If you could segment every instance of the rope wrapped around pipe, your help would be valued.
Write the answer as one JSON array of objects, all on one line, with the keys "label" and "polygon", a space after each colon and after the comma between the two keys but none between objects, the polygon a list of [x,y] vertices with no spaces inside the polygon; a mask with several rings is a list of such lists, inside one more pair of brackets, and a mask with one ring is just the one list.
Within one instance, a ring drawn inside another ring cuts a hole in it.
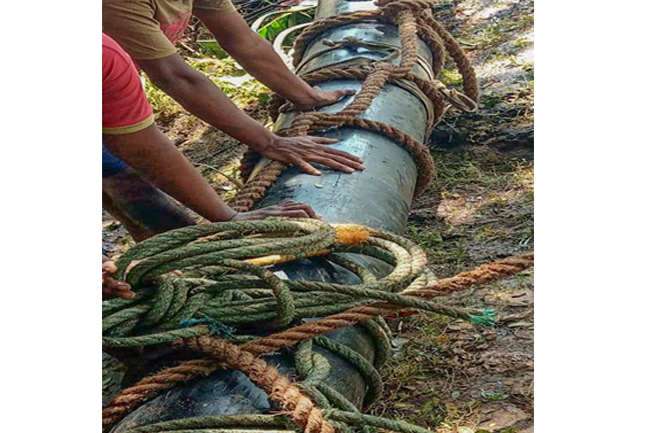
[{"label": "rope wrapped around pipe", "polygon": [[[294,65],[299,65],[306,49],[314,39],[327,30],[343,25],[368,21],[386,22],[398,26],[400,40],[399,61],[396,66],[387,60],[374,62],[370,68],[325,68],[310,73],[307,78],[309,83],[340,78],[354,78],[363,80],[362,87],[349,104],[338,113],[308,112],[300,114],[289,127],[277,133],[283,136],[304,136],[310,133],[348,126],[362,129],[386,136],[410,153],[419,168],[415,191],[416,196],[421,195],[435,177],[435,166],[428,147],[391,125],[362,118],[362,113],[366,111],[386,84],[400,80],[412,82],[434,105],[432,125],[439,123],[449,106],[460,107],[466,111],[475,111],[478,98],[478,83],[468,58],[455,40],[433,17],[430,10],[436,3],[432,0],[377,0],[378,9],[337,15],[316,21],[299,35],[294,44]],[[253,169],[261,160],[260,154],[248,153],[242,158],[242,174],[247,182],[229,204],[238,211],[249,211],[263,196],[287,167],[287,163],[275,161],[266,164],[258,170]],[[429,81],[416,77],[411,71],[419,61],[418,49],[418,37],[428,45],[434,56],[433,72],[436,76],[441,69],[447,54],[453,59],[463,79],[464,94],[448,88],[438,80]],[[284,101],[275,96],[271,106],[271,116],[277,116],[277,110]],[[363,40],[345,42],[349,44],[365,45]]]}]

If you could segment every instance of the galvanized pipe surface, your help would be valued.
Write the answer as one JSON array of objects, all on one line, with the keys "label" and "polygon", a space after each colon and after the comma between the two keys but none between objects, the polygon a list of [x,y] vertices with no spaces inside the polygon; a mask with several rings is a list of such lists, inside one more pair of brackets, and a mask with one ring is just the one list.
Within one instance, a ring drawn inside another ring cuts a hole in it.
[{"label": "galvanized pipe surface", "polygon": [[[323,176],[312,176],[302,173],[299,168],[290,168],[283,173],[258,206],[267,206],[288,199],[309,203],[327,222],[352,222],[400,233],[405,229],[417,177],[417,168],[410,154],[389,139],[379,134],[353,128],[342,128],[321,134],[340,141],[333,146],[365,159],[366,171],[349,174],[320,167]],[[308,46],[303,56],[303,62],[296,68],[299,73],[305,73],[344,62],[359,59],[381,60],[390,54],[384,50],[368,48],[331,47],[322,43],[323,39],[338,41],[348,37],[358,37],[364,41],[400,47],[397,27],[389,24],[368,22],[338,27],[325,32]],[[416,94],[400,86],[387,84],[362,117],[394,126],[423,143],[427,137],[427,127],[430,115],[427,104]],[[323,18],[339,13],[375,9],[373,1],[351,1],[331,0],[319,2],[316,18]],[[431,71],[432,53],[422,41],[418,41],[420,62],[413,70],[415,74],[428,79],[434,77]],[[315,84],[325,90],[346,89],[360,89],[362,82],[358,80],[337,80]],[[276,130],[287,128],[296,117],[295,113],[281,114],[275,125]],[[330,113],[338,112],[351,102],[351,97],[338,103],[319,110]],[[399,57],[391,61],[397,65]]]},{"label": "galvanized pipe surface", "polygon": [[[327,222],[352,222],[399,233],[405,229],[417,177],[417,166],[409,154],[395,143],[381,135],[354,128],[343,128],[325,132],[324,136],[340,139],[334,146],[363,158],[367,169],[362,172],[347,174],[319,167],[324,174],[318,177],[302,174],[296,167],[285,171],[258,206],[265,206],[289,199],[309,203]],[[112,430],[116,433],[123,432],[134,427],[168,420],[199,416],[264,413],[273,409],[266,395],[239,371],[219,371],[207,378],[199,379],[160,395],[133,412]],[[363,117],[392,125],[421,141],[426,139],[429,116],[427,105],[419,96],[400,86],[387,84]],[[320,38],[308,46],[298,71],[305,72],[346,61],[362,58],[378,60],[388,55],[390,50],[354,49],[342,47],[333,49],[322,44]],[[357,277],[336,265],[323,260],[302,260],[277,267],[276,271],[282,278],[299,279],[354,284],[359,282]],[[366,392],[366,385],[362,377],[348,362],[325,350],[316,349],[328,359],[332,367],[327,383],[360,408]],[[396,26],[380,23],[360,23],[330,30],[321,36],[334,41],[353,36],[388,46],[400,46]],[[352,348],[372,362],[375,356],[375,343],[363,328],[355,326],[333,332],[327,336]],[[322,18],[340,13],[375,9],[372,1],[320,0],[315,17]],[[412,72],[430,79],[432,55],[424,43],[419,41],[420,62]],[[267,361],[285,374],[293,373],[293,356],[284,353],[266,357]],[[360,88],[361,82],[357,80],[336,80],[317,84],[324,89]],[[381,275],[388,270],[377,261],[356,255],[347,255]],[[275,129],[286,128],[294,118],[296,114],[282,114],[276,123]],[[334,105],[321,109],[327,112],[337,112],[350,102],[349,98]]]}]

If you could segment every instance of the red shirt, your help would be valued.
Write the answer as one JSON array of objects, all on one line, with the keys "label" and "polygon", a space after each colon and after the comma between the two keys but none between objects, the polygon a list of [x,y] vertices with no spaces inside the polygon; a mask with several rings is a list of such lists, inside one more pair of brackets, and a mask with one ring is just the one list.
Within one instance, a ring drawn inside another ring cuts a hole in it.
[{"label": "red shirt", "polygon": [[102,112],[103,116],[102,125],[102,133],[112,135],[133,133],[146,128],[154,123],[153,111],[146,98],[136,67],[128,54],[110,37],[102,32]]}]

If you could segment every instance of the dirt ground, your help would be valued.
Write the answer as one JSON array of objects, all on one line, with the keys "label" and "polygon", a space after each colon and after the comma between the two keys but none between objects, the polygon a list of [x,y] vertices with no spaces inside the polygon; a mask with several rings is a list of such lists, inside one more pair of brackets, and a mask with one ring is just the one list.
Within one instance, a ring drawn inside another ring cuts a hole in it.
[{"label": "dirt ground", "polygon": [[[427,249],[431,269],[440,277],[448,277],[486,262],[534,249],[533,74],[533,2],[524,0],[497,1],[465,0],[442,5],[437,16],[468,51],[480,80],[482,96],[479,113],[471,115],[448,116],[435,132],[430,144],[439,170],[434,186],[412,206],[408,236]],[[449,303],[462,306],[493,306],[501,317],[494,329],[479,329],[469,324],[440,317],[412,316],[392,325],[401,348],[395,358],[384,368],[385,398],[370,409],[374,414],[403,419],[428,426],[438,433],[533,433],[534,294],[533,271],[454,296]],[[443,78],[453,85],[458,77],[452,71]]]},{"label": "dirt ground", "polygon": [[[468,52],[480,78],[482,97],[479,113],[469,115],[450,115],[437,129],[429,143],[438,166],[438,178],[426,194],[414,203],[406,235],[426,249],[432,269],[438,277],[448,277],[486,262],[534,249],[533,74],[533,2],[529,0],[457,0],[441,4],[437,9],[438,18],[450,30]],[[533,433],[533,361],[534,311],[533,270],[453,297],[447,302],[462,306],[491,306],[497,310],[500,318],[495,328],[479,329],[467,323],[436,317],[416,315],[392,322],[398,348],[395,356],[382,371],[386,386],[384,398],[369,409],[370,413],[410,421],[430,428],[437,433]],[[236,177],[238,160],[244,149],[242,145],[172,105],[159,108],[158,124],[197,166],[218,191],[226,197],[233,195],[236,189],[220,172]],[[118,254],[133,244],[121,226],[103,213],[103,241],[110,254]],[[239,104],[261,122],[266,120],[264,105],[249,100]],[[459,76],[452,70],[441,78],[450,85],[458,84]]]},{"label": "dirt ground", "polygon": [[[497,310],[500,318],[495,328],[481,329],[461,321],[449,320],[441,316],[412,316],[391,324],[401,345],[397,356],[384,368],[385,398],[370,409],[374,414],[403,419],[429,426],[439,433],[469,433],[483,431],[504,433],[533,432],[533,271],[453,296],[447,303],[460,306],[491,306]],[[439,277],[448,277],[486,262],[533,249],[533,162],[528,158],[506,154],[484,145],[450,153],[436,153],[440,173],[436,186],[415,203],[410,219],[409,236],[428,251],[430,267]]]}]

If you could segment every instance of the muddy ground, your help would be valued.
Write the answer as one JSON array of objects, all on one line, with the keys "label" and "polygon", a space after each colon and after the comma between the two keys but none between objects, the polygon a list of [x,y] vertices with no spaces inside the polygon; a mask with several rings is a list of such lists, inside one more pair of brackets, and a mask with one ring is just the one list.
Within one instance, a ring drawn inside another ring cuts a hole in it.
[{"label": "muddy ground", "polygon": [[[438,9],[438,17],[453,33],[470,55],[481,82],[482,99],[479,112],[471,115],[451,115],[438,127],[429,144],[438,166],[438,178],[426,194],[414,203],[406,235],[426,249],[432,270],[440,277],[447,277],[489,261],[534,249],[533,77],[533,2],[528,0],[459,0],[442,4]],[[497,309],[500,319],[494,329],[480,329],[463,322],[421,315],[410,316],[391,323],[399,350],[382,372],[386,385],[383,399],[368,409],[371,413],[410,421],[429,427],[437,433],[533,433],[533,271],[529,272],[455,296],[448,301],[459,306],[490,306]],[[237,189],[220,172],[236,178],[238,159],[245,147],[214,129],[209,127],[151,90],[150,97],[157,97],[158,124],[225,197],[231,197]],[[110,254],[119,254],[133,243],[121,226],[104,213],[103,241]],[[238,103],[261,122],[266,120],[264,91],[247,83],[254,97],[241,97]],[[450,85],[459,85],[459,76],[452,70],[441,78]]]}]

